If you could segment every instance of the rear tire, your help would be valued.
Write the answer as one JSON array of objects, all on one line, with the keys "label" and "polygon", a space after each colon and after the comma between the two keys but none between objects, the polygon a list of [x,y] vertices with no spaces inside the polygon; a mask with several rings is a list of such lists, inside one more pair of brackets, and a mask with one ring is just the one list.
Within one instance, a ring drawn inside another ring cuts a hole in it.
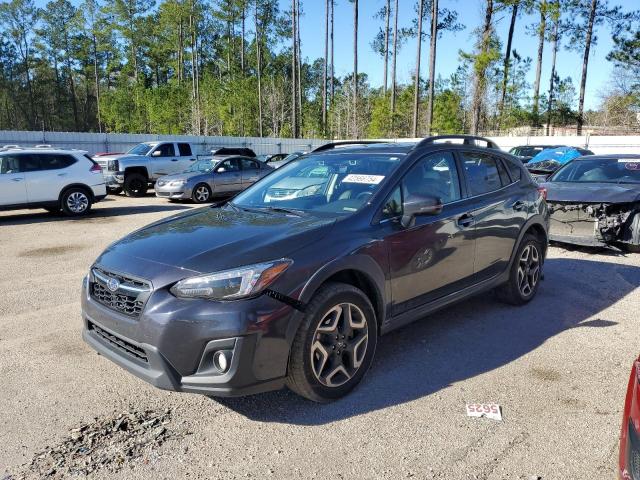
[{"label": "rear tire", "polygon": [[194,203],[200,204],[205,203],[211,201],[212,193],[211,189],[206,183],[201,183],[196,185],[193,189],[192,194],[192,199]]},{"label": "rear tire", "polygon": [[328,283],[320,288],[307,306],[304,316],[296,334],[291,350],[287,381],[288,387],[299,395],[316,402],[328,402],[343,397],[359,384],[372,362],[377,342],[377,323],[374,309],[366,295],[360,290],[348,284],[336,283]]},{"label": "rear tire", "polygon": [[61,199],[61,207],[64,214],[71,217],[79,217],[88,214],[91,209],[92,203],[90,194],[83,188],[77,187],[73,187],[64,192]]},{"label": "rear tire", "polygon": [[544,260],[544,253],[543,246],[538,237],[531,234],[525,234],[519,246],[513,263],[509,273],[509,280],[504,284],[496,289],[496,294],[501,301],[514,305],[522,305],[527,303],[535,297],[542,277],[542,272]]},{"label": "rear tire", "polygon": [[126,174],[123,188],[126,195],[130,197],[142,197],[146,195],[148,188],[148,179],[143,175],[139,173],[130,173]]}]

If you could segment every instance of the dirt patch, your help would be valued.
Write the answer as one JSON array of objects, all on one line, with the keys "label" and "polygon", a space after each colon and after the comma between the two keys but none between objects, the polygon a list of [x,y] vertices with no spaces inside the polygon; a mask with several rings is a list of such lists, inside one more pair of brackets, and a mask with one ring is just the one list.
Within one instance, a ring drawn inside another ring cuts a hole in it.
[{"label": "dirt patch", "polygon": [[555,370],[550,368],[540,367],[535,367],[530,369],[532,376],[542,381],[551,382],[560,380],[561,376],[559,372]]},{"label": "dirt patch", "polygon": [[42,451],[35,454],[31,462],[24,467],[24,472],[13,478],[61,478],[71,475],[85,476],[93,472],[104,470],[111,472],[118,472],[131,460],[148,455],[168,438],[176,436],[168,428],[171,421],[171,409],[160,412],[150,410],[142,411],[133,410],[106,418],[95,418],[93,422],[81,425],[71,430],[68,437],[56,446],[47,447]]},{"label": "dirt patch", "polygon": [[37,258],[55,256],[75,251],[82,250],[88,247],[84,246],[56,246],[50,247],[31,249],[22,252],[17,256],[25,258]]}]

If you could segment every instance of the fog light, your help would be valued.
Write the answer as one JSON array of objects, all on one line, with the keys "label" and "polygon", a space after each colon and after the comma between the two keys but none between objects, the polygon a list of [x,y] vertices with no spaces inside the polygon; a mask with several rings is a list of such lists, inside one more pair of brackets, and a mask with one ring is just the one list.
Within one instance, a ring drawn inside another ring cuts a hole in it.
[{"label": "fog light", "polygon": [[228,369],[229,366],[231,353],[227,351],[218,351],[214,353],[213,360],[214,365],[217,370],[221,373],[225,373]]}]

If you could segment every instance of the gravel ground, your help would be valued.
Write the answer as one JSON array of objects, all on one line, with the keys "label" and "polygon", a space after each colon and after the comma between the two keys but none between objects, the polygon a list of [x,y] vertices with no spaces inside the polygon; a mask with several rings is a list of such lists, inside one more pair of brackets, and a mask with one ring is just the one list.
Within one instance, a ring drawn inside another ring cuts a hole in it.
[{"label": "gravel ground", "polygon": [[[138,227],[191,206],[170,204],[155,198],[133,199],[109,196],[88,219],[70,220],[35,211],[0,212],[0,377],[0,478],[87,475],[91,478],[360,478],[519,479],[614,478],[620,417],[630,366],[639,351],[640,255],[623,256],[596,250],[550,248],[545,279],[535,300],[521,309],[500,304],[488,294],[472,299],[381,338],[374,365],[361,386],[347,398],[329,405],[316,405],[284,391],[237,399],[218,399],[159,391],[94,353],[81,340],[79,293],[81,280],[94,259],[112,241]],[[465,417],[465,403],[496,402],[503,406],[503,422]]]}]

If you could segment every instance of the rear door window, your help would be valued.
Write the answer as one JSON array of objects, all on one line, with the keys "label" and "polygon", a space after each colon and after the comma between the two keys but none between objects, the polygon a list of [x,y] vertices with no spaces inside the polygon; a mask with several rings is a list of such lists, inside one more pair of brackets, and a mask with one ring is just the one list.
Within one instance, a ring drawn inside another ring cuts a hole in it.
[{"label": "rear door window", "polygon": [[39,155],[26,154],[19,157],[20,168],[21,172],[31,172],[40,170],[40,160]]},{"label": "rear door window", "polygon": [[497,159],[487,154],[472,152],[463,152],[461,155],[464,170],[467,178],[470,196],[476,196],[498,190],[503,187]]},{"label": "rear door window", "polygon": [[240,167],[238,159],[230,159],[221,163],[220,167],[217,168],[223,167],[221,168],[223,168],[225,172],[229,172],[238,171],[240,170]]},{"label": "rear door window", "polygon": [[188,143],[178,143],[178,147],[180,156],[192,156],[191,147]]},{"label": "rear door window", "polygon": [[70,155],[58,154],[40,154],[36,155],[40,158],[40,170],[56,170],[66,168],[75,163],[76,160]]},{"label": "rear door window", "polygon": [[259,164],[256,162],[252,160],[246,159],[242,158],[244,159],[241,159],[242,167],[243,170],[256,170],[260,168]]},{"label": "rear door window", "polygon": [[521,180],[522,174],[522,169],[517,165],[513,162],[504,160],[504,163],[506,166],[510,174],[512,181],[515,182]]}]

